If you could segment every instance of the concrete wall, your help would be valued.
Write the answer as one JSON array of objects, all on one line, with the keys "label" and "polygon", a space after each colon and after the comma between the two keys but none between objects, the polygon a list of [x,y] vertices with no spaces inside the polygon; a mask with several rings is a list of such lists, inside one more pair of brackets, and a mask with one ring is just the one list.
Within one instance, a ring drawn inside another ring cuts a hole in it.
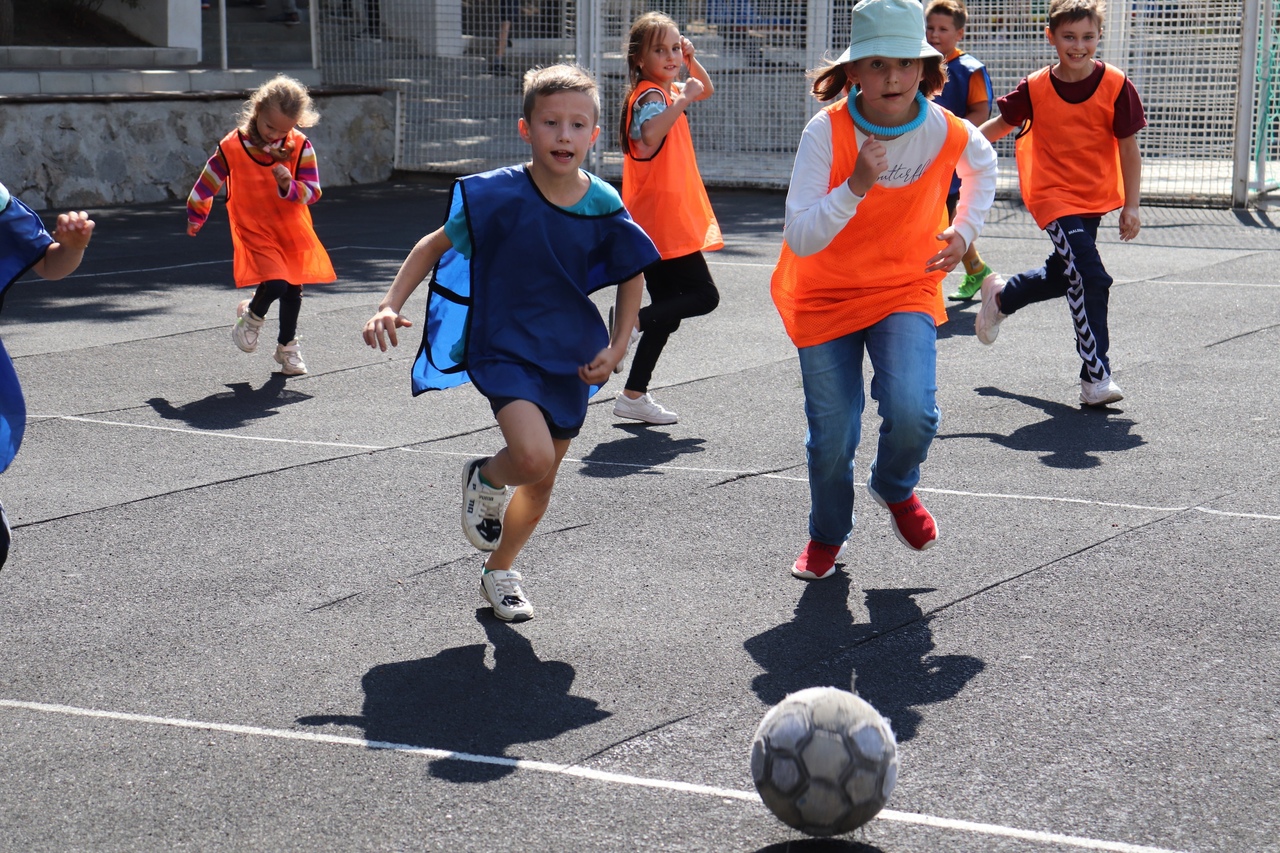
[{"label": "concrete wall", "polygon": [[104,0],[98,13],[118,22],[131,32],[152,45],[201,49],[201,10],[198,0],[141,0],[135,9],[122,0]]},{"label": "concrete wall", "polygon": [[[109,205],[184,200],[218,141],[234,126],[243,95],[224,98],[71,100],[50,102],[5,101],[0,108],[0,182],[35,209],[91,209]],[[394,166],[395,102],[380,94],[329,94],[312,92],[322,117],[316,126],[305,130],[316,150],[322,185],[329,187],[387,180]]]}]

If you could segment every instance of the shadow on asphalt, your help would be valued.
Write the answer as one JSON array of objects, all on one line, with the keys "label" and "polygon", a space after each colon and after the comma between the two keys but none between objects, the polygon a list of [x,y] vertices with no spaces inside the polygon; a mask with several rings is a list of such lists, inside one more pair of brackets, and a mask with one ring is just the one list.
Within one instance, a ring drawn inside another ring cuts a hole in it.
[{"label": "shadow on asphalt", "polygon": [[288,389],[284,373],[277,372],[272,374],[261,388],[255,389],[247,382],[239,382],[226,385],[229,391],[219,392],[204,398],[175,406],[165,398],[152,398],[146,401],[162,419],[181,421],[194,429],[207,430],[235,429],[279,413],[280,407],[313,399],[311,395]]},{"label": "shadow on asphalt", "polygon": [[[496,757],[504,756],[513,744],[550,740],[572,730],[594,724],[610,716],[595,700],[569,694],[577,671],[565,662],[540,660],[526,637],[492,615],[490,607],[478,608],[476,616],[493,647],[493,669],[485,665],[486,643],[445,649],[432,657],[378,665],[368,671],[362,679],[365,698],[361,716],[319,715],[299,717],[297,723],[308,726],[337,725],[362,727],[366,739],[384,745],[404,745]],[[430,762],[431,776],[458,783],[491,782],[515,771],[514,765],[445,758]],[[520,696],[518,713],[503,714],[503,709],[511,709],[512,696]]]},{"label": "shadow on asphalt", "polygon": [[752,681],[752,690],[770,707],[797,690],[815,686],[833,686],[858,693],[890,721],[900,743],[915,737],[922,716],[915,708],[952,699],[986,666],[981,659],[966,655],[935,655],[930,625],[913,596],[934,591],[928,588],[874,589],[865,592],[870,622],[857,624],[848,606],[850,579],[842,570],[832,579],[809,583],[799,599],[791,622],[777,626],[746,641],[743,647],[765,671]]},{"label": "shadow on asphalt", "polygon": [[704,452],[705,438],[685,438],[677,439],[646,424],[615,424],[614,428],[626,433],[625,437],[599,443],[582,459],[583,467],[580,472],[586,476],[601,478],[617,478],[644,472],[648,469],[667,464],[687,454]]},{"label": "shadow on asphalt", "polygon": [[1008,435],[987,432],[938,434],[937,441],[964,438],[982,438],[1014,451],[1040,453],[1040,462],[1049,467],[1068,469],[1086,469],[1101,466],[1101,460],[1097,453],[1133,450],[1148,443],[1141,435],[1132,432],[1137,422],[1127,418],[1115,417],[1116,409],[1109,407],[1074,406],[990,387],[981,387],[974,390],[981,396],[1009,399],[1043,411],[1049,419],[1021,426]]}]

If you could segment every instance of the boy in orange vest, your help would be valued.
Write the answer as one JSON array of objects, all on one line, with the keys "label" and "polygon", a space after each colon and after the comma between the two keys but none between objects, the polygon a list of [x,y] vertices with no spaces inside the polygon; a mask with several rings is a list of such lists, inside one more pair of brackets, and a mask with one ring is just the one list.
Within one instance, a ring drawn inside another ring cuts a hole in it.
[{"label": "boy in orange vest", "polygon": [[1087,406],[1103,406],[1123,399],[1123,392],[1110,373],[1107,315],[1111,278],[1103,266],[1096,245],[1097,228],[1103,214],[1120,208],[1119,233],[1122,240],[1132,240],[1139,232],[1141,158],[1135,134],[1147,124],[1137,91],[1122,71],[1094,58],[1102,28],[1102,0],[1050,0],[1045,35],[1058,53],[1058,62],[1023,79],[1014,91],[996,101],[1001,114],[982,124],[981,133],[994,142],[1020,126],[1016,150],[1022,197],[1037,223],[1053,240],[1054,250],[1042,268],[1013,276],[1006,285],[998,277],[984,282],[974,331],[982,344],[994,343],[1001,320],[1030,303],[1066,296],[1075,328],[1078,353],[1082,359],[1080,401]]}]

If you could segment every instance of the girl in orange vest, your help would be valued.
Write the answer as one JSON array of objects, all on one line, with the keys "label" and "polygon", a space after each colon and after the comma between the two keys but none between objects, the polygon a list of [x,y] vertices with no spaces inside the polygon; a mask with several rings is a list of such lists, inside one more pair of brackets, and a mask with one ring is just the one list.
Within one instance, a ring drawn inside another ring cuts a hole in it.
[{"label": "girl in orange vest", "polygon": [[[693,43],[681,36],[675,22],[665,14],[650,12],[637,19],[631,27],[626,56],[629,84],[620,121],[620,142],[623,152],[622,199],[633,219],[645,230],[660,252],[661,259],[644,271],[651,304],[641,309],[633,341],[639,339],[628,378],[615,403],[614,415],[654,424],[675,424],[678,416],[655,401],[648,391],[653,370],[670,335],[679,328],[681,320],[710,313],[718,305],[719,295],[701,252],[722,249],[723,240],[697,166],[685,111],[691,103],[710,97],[715,90],[706,71],[696,58]],[[676,82],[682,66],[687,66],[690,77],[682,84]]]},{"label": "girl in orange vest", "polygon": [[[896,536],[910,547],[921,551],[937,543],[938,526],[913,491],[941,416],[936,403],[936,326],[947,320],[940,284],[978,234],[994,196],[997,158],[989,143],[971,125],[927,100],[944,86],[943,57],[925,41],[923,10],[919,0],[864,0],[853,9],[852,44],[835,63],[814,73],[813,94],[823,102],[850,93],[821,110],[806,126],[798,149],[786,203],[784,243],[771,283],[773,300],[799,353],[808,428],[806,443],[810,490],[809,541],[791,571],[805,581],[831,577],[853,527],[853,465],[864,406],[863,356],[868,355],[874,372],[870,386],[882,420],[877,451],[866,478],[869,496],[889,510]],[[953,169],[963,181],[954,220],[949,226],[946,203]]]},{"label": "girl in orange vest", "polygon": [[231,339],[244,352],[253,353],[270,303],[280,301],[279,337],[274,357],[285,375],[301,375],[307,372],[296,336],[304,283],[329,283],[337,277],[313,227],[308,206],[320,198],[321,192],[314,148],[297,127],[312,127],[319,117],[303,84],[282,74],[261,85],[242,107],[239,126],[225,136],[207,162],[188,199],[188,235],[195,236],[207,220],[214,197],[225,183],[233,251],[233,276],[236,287],[257,286],[253,298],[240,301]]},{"label": "girl in orange vest", "polygon": [[1123,392],[1112,376],[1109,358],[1108,305],[1112,279],[1102,264],[1095,240],[1102,215],[1119,208],[1119,236],[1127,242],[1139,233],[1141,157],[1135,134],[1147,124],[1136,88],[1121,70],[1094,58],[1103,25],[1100,0],[1050,0],[1046,34],[1060,61],[1023,79],[1013,92],[997,100],[1000,113],[983,124],[982,130],[993,143],[1017,128],[1016,153],[1022,198],[1038,225],[1051,237],[1055,248],[1043,267],[982,285],[982,304],[975,322],[975,334],[984,345],[994,343],[1001,320],[1030,303],[1066,297],[1074,325],[1078,353],[1081,359],[1079,400],[1087,406],[1104,406],[1123,399]]}]

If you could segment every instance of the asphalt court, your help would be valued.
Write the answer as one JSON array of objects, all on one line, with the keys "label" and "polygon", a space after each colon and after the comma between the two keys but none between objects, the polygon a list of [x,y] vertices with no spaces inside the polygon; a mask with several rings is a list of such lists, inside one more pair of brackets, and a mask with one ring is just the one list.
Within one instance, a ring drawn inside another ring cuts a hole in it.
[{"label": "asphalt court", "polygon": [[[973,338],[974,303],[953,305],[939,336],[941,426],[918,491],[941,525],[941,544],[923,555],[904,548],[862,488],[878,421],[869,406],[856,468],[858,521],[839,577],[806,586],[787,572],[807,536],[802,397],[796,358],[768,298],[768,278],[779,244],[783,196],[749,191],[712,194],[729,245],[709,259],[723,298],[715,314],[685,322],[655,372],[655,395],[682,417],[668,428],[613,419],[616,378],[596,399],[562,469],[550,510],[519,564],[537,617],[514,628],[493,619],[477,593],[479,559],[457,529],[461,461],[502,446],[486,402],[470,387],[410,398],[407,372],[421,333],[416,324],[391,354],[364,348],[358,334],[412,243],[442,220],[447,182],[409,179],[330,191],[312,210],[340,282],[308,289],[299,326],[310,376],[284,379],[264,347],[247,356],[231,345],[230,244],[222,205],[198,239],[186,238],[181,204],[92,211],[99,227],[83,267],[65,282],[20,281],[6,297],[1,331],[23,381],[30,414],[25,444],[0,485],[15,548],[0,577],[0,850],[312,850],[316,849],[788,851],[1280,851],[1280,558],[1280,387],[1280,239],[1265,213],[1145,208],[1139,241],[1121,245],[1107,219],[1101,253],[1116,282],[1111,299],[1112,367],[1128,398],[1107,410],[1081,409],[1071,327],[1064,304],[1033,305],[1008,320],[990,349]],[[754,796],[746,756],[759,717],[787,692],[821,683],[856,689],[890,719],[900,740],[901,777],[886,813],[850,838],[811,842],[777,822]],[[999,203],[979,244],[988,263],[1007,274],[1042,263],[1050,244],[1019,207]],[[422,293],[405,310],[420,319]]]}]

